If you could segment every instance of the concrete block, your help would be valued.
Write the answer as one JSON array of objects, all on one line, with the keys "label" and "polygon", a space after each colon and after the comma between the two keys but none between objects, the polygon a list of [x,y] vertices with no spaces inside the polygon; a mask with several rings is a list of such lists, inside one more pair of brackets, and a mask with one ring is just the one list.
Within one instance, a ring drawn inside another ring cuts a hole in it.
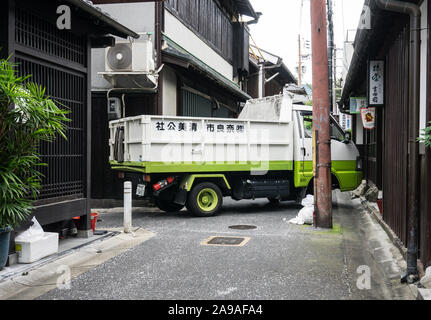
[{"label": "concrete block", "polygon": [[90,230],[78,230],[78,234],[77,237],[80,238],[91,238],[93,236],[93,232],[90,228]]},{"label": "concrete block", "polygon": [[18,255],[17,253],[13,253],[8,256],[7,264],[6,265],[7,267],[18,264]]}]

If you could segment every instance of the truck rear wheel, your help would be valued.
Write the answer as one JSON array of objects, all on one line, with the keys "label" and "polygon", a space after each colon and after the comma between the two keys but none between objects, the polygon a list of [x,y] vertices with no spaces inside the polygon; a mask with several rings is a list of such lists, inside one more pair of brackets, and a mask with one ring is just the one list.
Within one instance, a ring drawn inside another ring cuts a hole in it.
[{"label": "truck rear wheel", "polygon": [[158,208],[162,211],[167,212],[177,212],[183,209],[184,205],[177,204],[171,201],[156,199],[156,204]]},{"label": "truck rear wheel", "polygon": [[191,212],[194,215],[202,217],[209,217],[215,215],[220,209],[222,205],[223,201],[223,197],[222,193],[220,189],[216,184],[208,182],[198,184],[189,192],[187,202],[187,207]]}]

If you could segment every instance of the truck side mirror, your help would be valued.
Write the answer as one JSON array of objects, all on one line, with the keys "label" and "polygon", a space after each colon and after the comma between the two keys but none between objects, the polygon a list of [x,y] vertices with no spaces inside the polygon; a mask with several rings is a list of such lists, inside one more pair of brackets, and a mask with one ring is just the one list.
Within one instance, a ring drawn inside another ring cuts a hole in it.
[{"label": "truck side mirror", "polygon": [[352,141],[351,133],[349,132],[345,132],[344,136],[344,140],[343,142],[347,144],[350,143],[351,139]]}]

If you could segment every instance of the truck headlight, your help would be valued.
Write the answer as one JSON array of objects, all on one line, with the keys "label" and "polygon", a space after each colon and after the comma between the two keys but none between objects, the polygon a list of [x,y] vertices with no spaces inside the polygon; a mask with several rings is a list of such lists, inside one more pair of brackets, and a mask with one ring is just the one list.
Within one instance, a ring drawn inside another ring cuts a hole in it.
[{"label": "truck headlight", "polygon": [[357,157],[356,162],[356,171],[362,171],[363,167],[362,157],[361,159],[361,157]]}]

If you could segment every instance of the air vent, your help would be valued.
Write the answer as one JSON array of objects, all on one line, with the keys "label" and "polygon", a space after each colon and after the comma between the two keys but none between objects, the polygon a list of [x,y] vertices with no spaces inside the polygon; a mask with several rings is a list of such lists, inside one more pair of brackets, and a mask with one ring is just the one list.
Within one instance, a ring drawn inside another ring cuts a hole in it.
[{"label": "air vent", "polygon": [[132,44],[126,43],[121,43],[113,47],[109,48],[106,57],[108,66],[115,71],[132,71]]}]

